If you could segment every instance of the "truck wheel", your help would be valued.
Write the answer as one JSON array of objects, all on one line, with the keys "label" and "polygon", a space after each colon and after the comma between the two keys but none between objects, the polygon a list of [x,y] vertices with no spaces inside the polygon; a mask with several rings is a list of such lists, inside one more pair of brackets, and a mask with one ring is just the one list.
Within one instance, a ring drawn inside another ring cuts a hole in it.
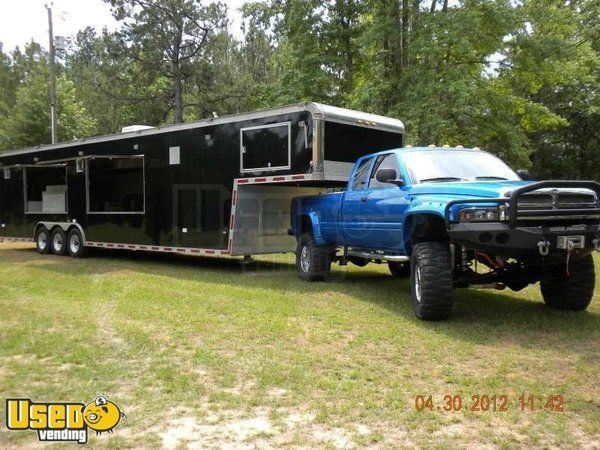
[{"label": "truck wheel", "polygon": [[409,277],[411,271],[410,267],[410,263],[388,262],[388,267],[390,272],[394,277],[399,278]]},{"label": "truck wheel", "polygon": [[453,279],[451,267],[451,258],[448,246],[441,242],[423,242],[415,245],[411,258],[411,296],[415,315],[422,320],[445,320],[450,316],[453,304]]},{"label": "truck wheel", "polygon": [[65,254],[67,249],[67,240],[65,232],[61,228],[57,226],[53,230],[51,234],[50,241],[50,245],[52,252],[56,255],[61,256]]},{"label": "truck wheel", "polygon": [[543,273],[540,285],[543,298],[547,306],[557,309],[564,310],[575,310],[573,311],[585,310],[592,300],[595,284],[595,274],[594,261],[592,255],[588,254],[580,259],[573,261],[569,264],[569,276],[567,276],[567,271],[565,265],[553,266],[545,269]]},{"label": "truck wheel", "polygon": [[67,250],[70,256],[77,258],[85,257],[86,249],[84,245],[82,236],[80,231],[76,228],[72,228],[69,232],[67,236]]},{"label": "truck wheel", "polygon": [[36,250],[41,254],[47,254],[51,252],[50,238],[50,234],[46,227],[40,226],[37,230],[35,236]]},{"label": "truck wheel", "polygon": [[329,274],[331,263],[330,249],[317,246],[311,233],[304,233],[301,237],[297,247],[296,256],[296,265],[299,277],[304,280],[311,281],[319,281],[324,279]]}]

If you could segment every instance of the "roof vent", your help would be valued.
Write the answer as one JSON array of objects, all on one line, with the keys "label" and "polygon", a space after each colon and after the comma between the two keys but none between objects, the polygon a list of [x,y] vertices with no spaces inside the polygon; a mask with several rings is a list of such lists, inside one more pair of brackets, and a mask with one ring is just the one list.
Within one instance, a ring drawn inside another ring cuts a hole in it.
[{"label": "roof vent", "polygon": [[127,133],[140,131],[149,129],[153,129],[155,127],[143,125],[130,125],[132,126],[127,126],[122,128],[122,133]]},{"label": "roof vent", "polygon": [[444,147],[442,148],[450,148],[450,145],[446,144],[442,146]]},{"label": "roof vent", "polygon": [[428,144],[428,148],[434,148],[437,146],[433,144],[430,144],[429,146]]}]

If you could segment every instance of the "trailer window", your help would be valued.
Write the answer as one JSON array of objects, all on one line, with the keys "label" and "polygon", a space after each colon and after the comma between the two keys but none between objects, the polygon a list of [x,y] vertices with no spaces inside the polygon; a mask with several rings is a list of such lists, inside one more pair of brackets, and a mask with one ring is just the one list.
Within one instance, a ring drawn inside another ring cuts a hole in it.
[{"label": "trailer window", "polygon": [[142,157],[120,157],[118,158],[101,158],[88,161],[88,213],[144,213],[144,161]]},{"label": "trailer window", "polygon": [[264,171],[281,170],[290,168],[291,149],[291,122],[283,122],[279,123],[245,128],[240,129],[241,149],[241,153],[240,157],[241,163],[241,172]]},{"label": "trailer window", "polygon": [[24,169],[25,201],[25,212],[28,214],[65,214],[67,211],[67,174],[65,166],[53,167],[28,167]]},{"label": "trailer window", "polygon": [[364,155],[390,149],[402,147],[403,143],[403,137],[402,133],[346,124],[326,121],[324,129],[324,154],[325,160],[347,162],[353,162]]}]

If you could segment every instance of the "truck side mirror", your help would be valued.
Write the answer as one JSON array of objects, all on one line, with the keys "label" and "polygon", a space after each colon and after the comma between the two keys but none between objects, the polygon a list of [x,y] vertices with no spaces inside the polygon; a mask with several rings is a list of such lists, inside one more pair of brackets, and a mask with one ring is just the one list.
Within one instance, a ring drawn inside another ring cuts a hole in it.
[{"label": "truck side mirror", "polygon": [[517,175],[522,179],[520,180],[528,181],[533,179],[531,175],[528,170],[524,169],[520,169],[518,170],[517,171]]},{"label": "truck side mirror", "polygon": [[405,185],[402,179],[397,179],[397,174],[395,169],[381,169],[376,172],[376,178],[378,182],[383,183],[390,183],[399,186]]}]

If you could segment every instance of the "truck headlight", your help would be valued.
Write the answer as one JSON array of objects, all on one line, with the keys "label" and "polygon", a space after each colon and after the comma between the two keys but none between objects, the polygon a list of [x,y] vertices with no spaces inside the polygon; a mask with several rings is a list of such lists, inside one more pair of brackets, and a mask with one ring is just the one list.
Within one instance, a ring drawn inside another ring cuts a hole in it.
[{"label": "truck headlight", "polygon": [[499,208],[495,207],[491,207],[489,208],[469,208],[463,209],[459,212],[458,217],[459,222],[486,222],[497,221],[501,220]]}]

